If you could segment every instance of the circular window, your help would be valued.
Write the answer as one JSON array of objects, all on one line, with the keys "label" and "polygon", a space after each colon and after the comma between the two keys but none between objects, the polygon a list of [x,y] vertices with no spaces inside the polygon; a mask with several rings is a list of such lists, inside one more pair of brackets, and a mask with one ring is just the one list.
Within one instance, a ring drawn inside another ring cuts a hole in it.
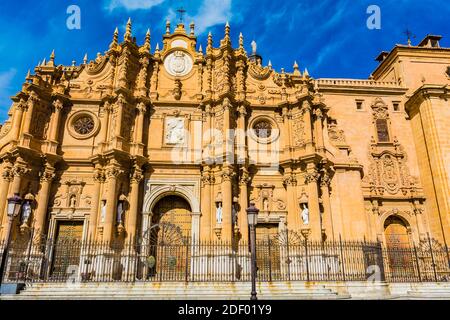
[{"label": "circular window", "polygon": [[73,123],[73,127],[75,132],[81,135],[86,135],[90,133],[94,130],[95,124],[93,118],[89,115],[83,115],[75,119]]},{"label": "circular window", "polygon": [[99,122],[97,118],[94,114],[89,111],[80,111],[71,115],[67,123],[68,123],[67,128],[69,132],[74,138],[79,139],[86,139],[91,137],[96,134],[99,128]]},{"label": "circular window", "polygon": [[254,124],[253,128],[257,137],[260,138],[268,138],[271,136],[272,130],[272,125],[269,121],[265,120],[259,120]]},{"label": "circular window", "polygon": [[259,143],[268,144],[274,142],[278,138],[280,133],[278,126],[274,120],[267,116],[259,116],[249,122],[249,133],[250,137]]}]

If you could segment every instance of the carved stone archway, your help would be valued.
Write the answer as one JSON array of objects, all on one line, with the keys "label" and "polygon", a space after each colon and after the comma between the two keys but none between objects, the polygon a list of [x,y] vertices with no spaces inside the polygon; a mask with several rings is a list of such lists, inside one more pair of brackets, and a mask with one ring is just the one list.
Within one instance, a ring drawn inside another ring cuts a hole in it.
[{"label": "carved stone archway", "polygon": [[191,236],[193,240],[199,240],[200,216],[200,203],[198,195],[199,193],[199,185],[198,181],[152,181],[148,180],[146,183],[146,188],[144,198],[142,214],[143,214],[142,221],[142,235],[150,227],[153,214],[153,210],[158,201],[167,196],[173,195],[178,196],[186,200],[190,206],[192,219],[191,224]]}]

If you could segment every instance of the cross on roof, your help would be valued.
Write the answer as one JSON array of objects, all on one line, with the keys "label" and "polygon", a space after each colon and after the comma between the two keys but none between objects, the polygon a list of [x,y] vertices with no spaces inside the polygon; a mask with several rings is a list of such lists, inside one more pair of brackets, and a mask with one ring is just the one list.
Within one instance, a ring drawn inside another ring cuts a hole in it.
[{"label": "cross on roof", "polygon": [[183,23],[183,16],[186,12],[186,10],[182,7],[177,10],[177,11],[179,14],[179,19],[180,23]]},{"label": "cross on roof", "polygon": [[406,29],[404,33],[407,37],[408,45],[411,45],[411,39],[417,37],[408,29]]}]

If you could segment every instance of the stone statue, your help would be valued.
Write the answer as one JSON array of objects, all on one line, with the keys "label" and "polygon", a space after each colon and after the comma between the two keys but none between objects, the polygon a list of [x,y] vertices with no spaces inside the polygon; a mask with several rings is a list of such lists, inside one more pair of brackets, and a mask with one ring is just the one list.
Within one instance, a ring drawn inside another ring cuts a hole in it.
[{"label": "stone statue", "polygon": [[269,202],[267,198],[266,197],[263,201],[263,210],[265,211],[269,211]]},{"label": "stone statue", "polygon": [[76,206],[76,197],[77,196],[73,195],[70,197],[70,201],[69,206],[73,208],[74,207]]},{"label": "stone statue", "polygon": [[103,223],[104,223],[106,215],[106,202],[104,199],[102,202],[101,213],[100,222]]},{"label": "stone statue", "polygon": [[256,54],[257,49],[257,45],[255,41],[253,40],[251,43],[252,50],[252,54]]},{"label": "stone statue", "polygon": [[302,219],[304,224],[307,225],[309,224],[309,210],[306,204],[302,204],[303,209],[302,212]]},{"label": "stone statue", "polygon": [[216,220],[217,224],[221,224],[222,222],[222,204],[223,203],[219,202],[217,207],[216,210]]}]

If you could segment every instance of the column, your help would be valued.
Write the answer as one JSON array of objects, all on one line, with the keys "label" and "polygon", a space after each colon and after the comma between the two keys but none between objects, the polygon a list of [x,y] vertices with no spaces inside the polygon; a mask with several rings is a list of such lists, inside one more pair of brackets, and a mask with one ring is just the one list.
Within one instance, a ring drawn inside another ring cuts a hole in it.
[{"label": "column", "polygon": [[243,168],[243,172],[239,181],[240,192],[239,197],[239,203],[240,209],[238,219],[238,223],[239,229],[241,236],[242,241],[248,241],[248,222],[246,209],[249,207],[248,194],[248,184],[250,181],[250,177],[247,169]]},{"label": "column", "polygon": [[224,98],[223,105],[222,103],[223,109],[223,127],[224,141],[223,139],[224,147],[225,158],[224,163],[229,163],[229,160],[234,161],[234,158],[230,158],[230,152],[234,146],[235,145],[230,143],[230,111],[231,105],[228,99],[229,98]]},{"label": "column", "polygon": [[330,191],[329,187],[330,183],[330,178],[329,174],[325,171],[322,175],[320,185],[321,186],[322,202],[324,210],[322,217],[322,225],[325,230],[328,239],[331,240],[335,239],[334,228],[332,214],[330,198]]},{"label": "column", "polygon": [[94,187],[92,196],[92,200],[90,216],[89,223],[89,240],[95,241],[97,232],[96,233],[97,227],[97,223],[99,214],[100,192],[102,183],[105,181],[105,177],[104,172],[99,168],[95,168],[93,177],[94,181]]},{"label": "column", "polygon": [[[25,164],[20,163],[16,163],[12,169],[11,172],[13,176],[11,191],[9,195],[10,196],[14,195],[14,193],[19,193],[20,195],[20,188],[22,181],[23,176],[27,173],[29,172],[29,170],[25,165]],[[8,224],[8,219],[7,214],[4,214],[2,224],[4,229]],[[0,240],[5,240],[7,235],[6,232],[2,232],[2,237]]]},{"label": "column", "polygon": [[54,172],[54,168],[48,165],[44,170],[40,179],[41,183],[41,187],[39,191],[37,202],[37,207],[35,216],[36,220],[34,229],[37,234],[43,234],[47,215],[49,195],[52,181],[55,175]]},{"label": "column", "polygon": [[19,137],[23,116],[23,114],[27,107],[27,103],[25,100],[21,99],[19,103],[17,104],[14,115],[14,121],[12,127],[12,131],[11,138],[17,140]]},{"label": "column", "polygon": [[311,230],[311,239],[317,241],[322,239],[322,228],[320,218],[320,212],[318,190],[318,184],[319,174],[314,163],[308,163],[307,168],[307,172],[305,180],[307,184],[308,200],[309,216],[309,222]]},{"label": "column", "polygon": [[32,92],[29,97],[27,104],[28,107],[25,116],[25,118],[23,130],[22,132],[26,134],[29,134],[31,125],[33,112],[35,104],[37,103],[38,99],[37,95],[33,92]]},{"label": "column", "polygon": [[304,122],[306,149],[307,153],[314,153],[313,144],[312,128],[311,123],[311,107],[309,102],[308,101],[304,101],[302,105],[302,112],[304,112]]},{"label": "column", "polygon": [[145,103],[141,102],[137,104],[137,114],[135,122],[135,133],[134,142],[138,144],[142,143],[143,132],[144,120],[144,116],[146,111],[146,107]]},{"label": "column", "polygon": [[[3,226],[3,219],[7,217],[5,210],[7,204],[8,190],[11,182],[13,178],[13,174],[12,173],[11,168],[8,163],[8,165],[4,165],[3,168],[1,175],[2,175],[2,179],[0,181],[0,221],[1,225],[0,226]],[[7,220],[4,221],[7,222]],[[2,231],[1,228],[0,231]]]},{"label": "column", "polygon": [[284,182],[286,189],[287,197],[286,195],[287,203],[287,229],[294,231],[299,230],[301,226],[300,215],[299,207],[297,203],[296,194],[297,179],[295,174],[288,170],[285,175]]},{"label": "column", "polygon": [[103,114],[101,118],[100,117],[101,124],[99,136],[99,140],[100,144],[102,143],[106,143],[108,140],[108,135],[107,137],[108,131],[108,127],[110,122],[111,112],[111,104],[107,101],[105,101],[103,108]]},{"label": "column", "polygon": [[291,141],[290,124],[289,122],[290,118],[290,112],[287,106],[282,107],[283,126],[283,130],[284,129],[281,135],[283,138],[283,149],[285,150],[284,155],[284,159],[286,159],[290,158],[290,146],[292,145]]},{"label": "column", "polygon": [[227,165],[223,167],[222,176],[222,200],[223,198],[222,207],[222,226],[221,239],[229,242],[232,238],[232,207],[233,203],[232,202],[232,179],[234,175],[232,166]]},{"label": "column", "polygon": [[143,177],[142,171],[140,167],[136,165],[130,180],[130,186],[129,209],[128,216],[126,220],[126,229],[128,241],[133,241],[135,240],[137,225],[138,216],[139,194],[140,182],[142,181]]},{"label": "column", "polygon": [[324,146],[323,129],[322,124],[323,116],[322,112],[318,107],[314,112],[315,116],[314,125],[314,129],[316,137],[317,150],[324,151]]},{"label": "column", "polygon": [[58,99],[53,102],[53,105],[55,109],[54,113],[52,114],[51,125],[50,129],[49,140],[54,141],[58,141],[59,126],[61,114],[61,111],[63,107],[63,102],[59,99]]},{"label": "column", "polygon": [[115,124],[115,133],[114,131],[115,137],[119,137],[121,136],[122,120],[123,110],[123,106],[126,102],[124,97],[122,96],[124,95],[119,95],[116,105],[117,111],[116,109],[117,114]]},{"label": "column", "polygon": [[103,241],[110,242],[113,238],[113,231],[115,227],[116,221],[117,192],[117,181],[119,176],[122,172],[121,170],[114,166],[107,168],[106,172],[107,182],[107,189],[106,210],[106,214],[103,229]]},{"label": "column", "polygon": [[200,240],[211,240],[211,231],[213,227],[211,224],[212,219],[211,216],[211,174],[209,166],[205,166],[202,171],[201,186],[201,221]]}]

